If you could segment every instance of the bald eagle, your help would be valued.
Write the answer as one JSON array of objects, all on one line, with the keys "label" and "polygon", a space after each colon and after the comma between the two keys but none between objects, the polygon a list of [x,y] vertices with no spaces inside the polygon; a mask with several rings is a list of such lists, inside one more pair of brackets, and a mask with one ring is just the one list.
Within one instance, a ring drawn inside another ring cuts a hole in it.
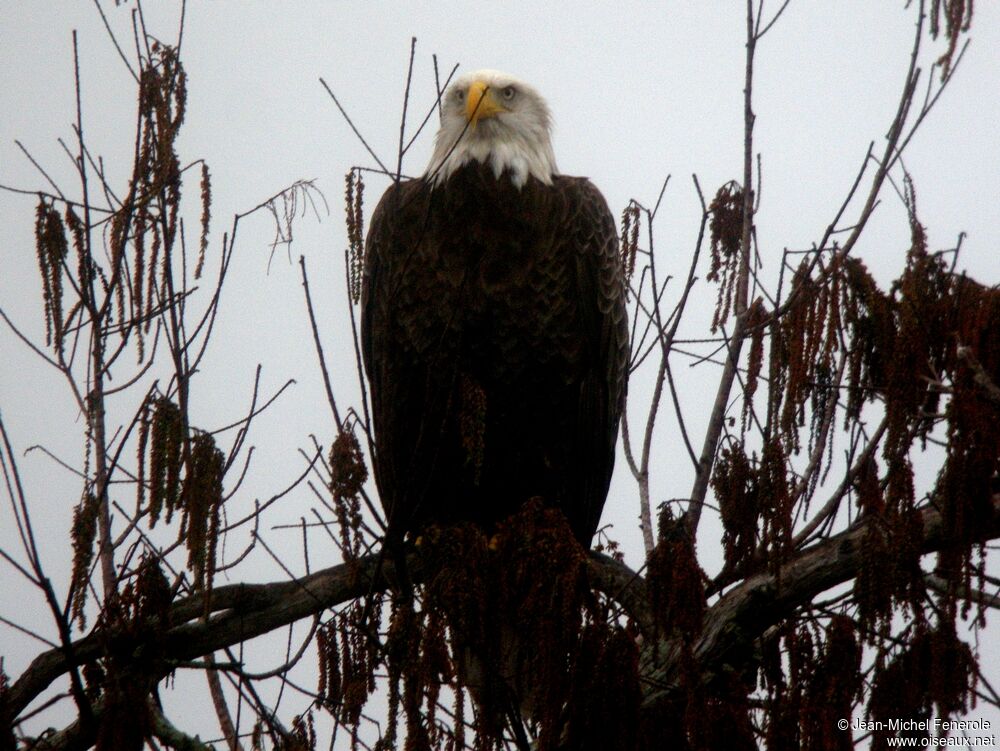
[{"label": "bald eagle", "polygon": [[612,473],[619,420],[626,386],[628,344],[623,273],[618,256],[615,222],[603,197],[588,179],[558,174],[550,138],[551,120],[547,103],[531,86],[501,72],[482,70],[459,77],[441,98],[442,119],[430,164],[422,178],[394,182],[375,209],[366,241],[362,305],[362,353],[371,388],[376,480],[387,517],[389,542],[429,525],[470,521],[489,531],[532,498],[562,510],[576,538],[588,548],[599,522]]}]

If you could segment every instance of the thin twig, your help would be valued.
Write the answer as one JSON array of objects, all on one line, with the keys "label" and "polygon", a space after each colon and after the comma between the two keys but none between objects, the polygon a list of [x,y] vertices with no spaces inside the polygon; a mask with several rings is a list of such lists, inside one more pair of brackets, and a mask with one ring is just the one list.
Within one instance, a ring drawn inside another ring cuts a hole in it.
[{"label": "thin twig", "polygon": [[306,304],[316,349],[327,395],[328,400],[338,431],[342,430],[343,426],[333,392],[330,378],[318,330],[311,298],[305,260],[304,256],[300,256],[299,263],[301,270],[303,288],[305,292]]},{"label": "thin twig", "polygon": [[365,148],[385,174],[392,174],[370,146],[364,138],[342,106],[334,93],[322,77],[320,77],[319,81],[333,100],[338,109],[345,120]]}]

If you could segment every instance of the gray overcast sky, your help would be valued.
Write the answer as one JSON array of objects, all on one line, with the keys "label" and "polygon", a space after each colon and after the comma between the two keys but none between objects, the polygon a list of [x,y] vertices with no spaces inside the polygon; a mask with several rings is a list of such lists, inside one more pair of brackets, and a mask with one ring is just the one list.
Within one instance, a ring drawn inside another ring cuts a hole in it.
[{"label": "gray overcast sky", "polygon": [[[281,488],[302,466],[296,449],[307,447],[309,433],[328,441],[330,424],[304,312],[296,258],[305,254],[315,290],[322,290],[321,323],[342,404],[356,395],[352,346],[343,334],[346,309],[341,268],[345,236],[342,219],[343,174],[354,164],[372,164],[317,80],[323,76],[383,160],[395,159],[410,37],[418,37],[410,128],[434,102],[432,52],[443,70],[488,67],[511,71],[535,85],[549,100],[556,122],[554,143],[561,172],[590,175],[618,214],[631,196],[651,205],[665,176],[672,175],[655,231],[663,266],[677,277],[686,272],[700,214],[690,175],[696,172],[708,197],[725,181],[742,176],[743,3],[727,2],[536,3],[189,2],[182,54],[189,77],[188,113],[181,140],[182,162],[205,157],[213,175],[213,241],[216,251],[233,218],[299,178],[316,178],[331,206],[330,216],[300,218],[290,255],[279,248],[269,266],[271,226],[262,214],[242,226],[213,351],[194,396],[196,418],[204,428],[231,423],[247,408],[256,363],[263,363],[262,387],[270,394],[290,377],[299,382],[256,427],[258,456],[235,514]],[[909,60],[914,15],[901,0],[795,0],[759,48],[755,88],[756,140],[764,171],[757,227],[763,258],[775,270],[783,247],[803,248],[818,240],[850,185],[871,140],[880,148]],[[72,167],[56,140],[73,138],[74,107],[71,29],[78,29],[85,129],[91,150],[104,156],[110,176],[124,190],[134,126],[134,99],[127,73],[90,2],[0,2],[0,184],[30,189],[47,186],[13,142],[18,138],[67,192],[73,194]],[[962,230],[968,234],[959,266],[984,283],[998,282],[1000,147],[1000,5],[979,3],[969,52],[954,81],[915,139],[905,161],[917,184],[918,208],[934,248],[951,247]],[[39,442],[74,465],[82,462],[82,429],[64,384],[0,327],[0,410],[20,450]],[[34,200],[0,191],[0,306],[36,340],[44,336],[32,231]],[[79,488],[74,478],[35,451],[21,462],[37,517],[53,547],[44,556],[56,581],[69,570],[64,541]],[[884,285],[901,269],[909,237],[903,206],[889,190],[859,251]],[[661,459],[656,466],[656,500],[687,496],[693,475],[669,414],[659,422]],[[604,519],[613,523],[633,565],[642,558],[633,488],[621,460]],[[679,374],[695,436],[712,401],[712,370]],[[178,3],[145,3],[150,32],[167,42],[175,40]],[[0,650],[12,675],[22,671],[35,647],[10,630],[0,629]],[[293,522],[310,512],[306,492],[288,498],[269,523]],[[404,161],[404,173],[420,173],[429,154],[434,121]],[[104,2],[111,26],[130,45],[129,10]],[[255,582],[281,576],[266,560],[253,558],[239,575]],[[716,565],[718,528],[707,524],[701,542],[707,569]],[[688,335],[702,335],[710,304],[690,317]],[[0,546],[14,546],[7,509],[0,511]],[[317,539],[311,558],[314,568],[337,560]],[[50,634],[44,614],[25,613],[17,619]],[[366,205],[370,211],[386,182],[372,175]],[[300,537],[275,533],[291,561]],[[28,592],[8,575],[3,591]],[[944,49],[940,43],[925,50],[926,64]]]}]

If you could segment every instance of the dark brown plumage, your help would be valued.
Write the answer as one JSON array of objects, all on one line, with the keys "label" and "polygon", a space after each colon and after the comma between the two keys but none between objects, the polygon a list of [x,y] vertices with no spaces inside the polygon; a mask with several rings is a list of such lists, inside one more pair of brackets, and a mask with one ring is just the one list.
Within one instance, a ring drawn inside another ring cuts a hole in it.
[{"label": "dark brown plumage", "polygon": [[366,243],[362,314],[363,356],[371,387],[376,452],[375,475],[393,541],[430,523],[474,522],[489,530],[534,496],[563,511],[577,539],[588,547],[599,522],[613,468],[617,432],[625,391],[628,351],[625,293],[614,222],[604,198],[586,178],[554,176],[550,186],[530,176],[521,188],[480,162],[469,162],[435,187],[424,177],[390,186],[373,214]]}]

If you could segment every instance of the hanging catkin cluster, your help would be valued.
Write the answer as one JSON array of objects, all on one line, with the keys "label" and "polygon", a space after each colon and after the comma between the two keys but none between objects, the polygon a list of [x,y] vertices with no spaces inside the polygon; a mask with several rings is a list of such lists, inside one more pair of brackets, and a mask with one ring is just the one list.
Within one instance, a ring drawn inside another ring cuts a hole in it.
[{"label": "hanging catkin cluster", "polygon": [[146,508],[150,527],[154,527],[165,512],[165,523],[171,523],[175,511],[181,514],[179,537],[188,550],[188,565],[193,574],[196,587],[210,587],[215,568],[216,552],[220,530],[220,517],[223,500],[223,479],[226,468],[225,456],[209,433],[198,432],[193,435],[179,407],[167,396],[156,396],[148,401],[140,417],[138,448],[138,462],[137,502],[140,507],[149,499]]}]

